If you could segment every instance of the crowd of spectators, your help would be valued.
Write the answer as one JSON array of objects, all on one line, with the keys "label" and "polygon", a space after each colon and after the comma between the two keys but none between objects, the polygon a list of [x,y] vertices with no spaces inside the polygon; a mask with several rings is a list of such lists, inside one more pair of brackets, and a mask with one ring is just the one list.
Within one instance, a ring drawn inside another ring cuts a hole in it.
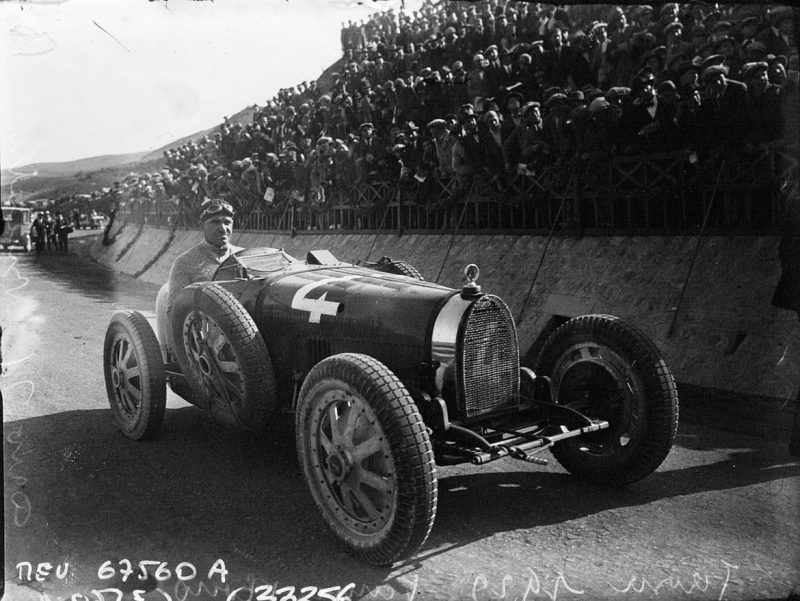
[{"label": "crowd of spectators", "polygon": [[341,24],[342,67],[330,77],[281,90],[263,106],[254,107],[251,123],[232,122],[226,117],[216,132],[165,152],[166,167],[162,171],[129,178],[113,192],[131,200],[198,201],[205,197],[224,197],[242,212],[280,210],[287,205],[308,207],[308,228],[322,225],[314,215],[335,193],[350,190],[353,185],[386,180],[416,190],[417,198],[424,203],[436,181],[464,183],[478,174],[495,182],[500,190],[513,178],[535,176],[547,169],[589,166],[616,156],[684,150],[692,162],[712,161],[730,152],[748,153],[797,129],[798,56],[792,8],[777,5],[745,4],[716,6],[698,2],[652,6],[580,5],[559,7],[516,1],[440,2],[425,0],[417,12],[378,12],[365,22]]}]

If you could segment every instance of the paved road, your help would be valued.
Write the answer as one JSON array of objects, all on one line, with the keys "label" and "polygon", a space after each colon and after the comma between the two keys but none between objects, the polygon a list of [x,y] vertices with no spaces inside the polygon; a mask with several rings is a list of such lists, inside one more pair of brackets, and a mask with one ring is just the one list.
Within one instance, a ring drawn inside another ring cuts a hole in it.
[{"label": "paved road", "polygon": [[[506,459],[483,467],[440,468],[438,516],[430,538],[415,558],[388,570],[354,562],[323,529],[301,477],[290,432],[264,441],[223,430],[196,409],[171,395],[161,435],[149,443],[134,443],[113,428],[102,382],[102,341],[109,318],[119,308],[140,308],[151,316],[157,287],[113,274],[88,261],[81,252],[93,237],[74,239],[70,255],[0,254],[0,314],[6,370],[0,378],[4,399],[5,575],[7,599],[116,599],[115,593],[92,594],[92,590],[119,589],[126,598],[158,599],[276,599],[304,598],[301,593],[369,599],[551,599],[787,599],[792,591],[800,592],[799,463],[787,455],[784,442],[745,437],[696,424],[682,424],[673,452],[654,475],[624,490],[610,490],[585,484],[567,475],[555,462],[543,468]],[[138,580],[139,561],[155,561],[146,580]]]}]

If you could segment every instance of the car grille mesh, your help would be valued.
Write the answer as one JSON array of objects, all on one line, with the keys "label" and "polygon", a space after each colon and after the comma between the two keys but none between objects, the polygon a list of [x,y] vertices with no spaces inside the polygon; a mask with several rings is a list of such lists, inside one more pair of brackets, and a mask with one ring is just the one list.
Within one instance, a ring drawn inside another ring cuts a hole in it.
[{"label": "car grille mesh", "polygon": [[466,313],[458,340],[457,363],[457,381],[459,406],[467,420],[517,405],[518,400],[519,382],[519,357],[517,336],[513,318],[507,306],[498,296],[484,295],[475,301]]}]

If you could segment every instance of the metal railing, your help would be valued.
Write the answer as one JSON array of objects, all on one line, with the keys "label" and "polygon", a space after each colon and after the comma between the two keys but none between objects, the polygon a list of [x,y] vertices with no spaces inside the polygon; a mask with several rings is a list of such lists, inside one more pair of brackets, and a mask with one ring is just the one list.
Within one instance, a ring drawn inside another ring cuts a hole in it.
[{"label": "metal railing", "polygon": [[[774,144],[698,162],[686,151],[628,156],[589,155],[569,163],[548,165],[534,174],[528,172],[503,179],[479,175],[462,179],[439,179],[431,177],[419,183],[380,181],[327,189],[326,202],[320,205],[294,200],[287,191],[277,191],[271,207],[259,202],[248,212],[237,213],[235,227],[241,230],[297,231],[302,230],[548,230],[557,218],[556,229],[608,231],[632,230],[644,233],[660,231],[697,231],[713,198],[710,229],[770,231],[780,222],[784,200],[798,193],[798,148]],[[121,212],[126,218],[162,226],[194,226],[196,209],[189,203],[161,203],[145,200],[127,204]]]}]

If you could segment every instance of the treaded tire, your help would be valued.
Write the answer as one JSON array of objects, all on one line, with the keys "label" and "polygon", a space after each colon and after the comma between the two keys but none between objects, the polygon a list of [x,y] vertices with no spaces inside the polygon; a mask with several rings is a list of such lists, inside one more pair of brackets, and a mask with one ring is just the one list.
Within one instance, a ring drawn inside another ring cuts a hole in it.
[{"label": "treaded tire", "polygon": [[166,383],[164,366],[158,341],[147,320],[140,312],[124,311],[114,314],[107,329],[104,342],[103,363],[107,394],[116,425],[125,435],[137,441],[153,437],[159,429],[164,416],[166,403]]},{"label": "treaded tire", "polygon": [[215,283],[197,283],[184,288],[175,300],[169,321],[174,354],[191,388],[196,404],[208,410],[220,423],[236,429],[259,430],[265,427],[274,411],[276,394],[274,372],[267,348],[252,317],[230,292]]},{"label": "treaded tire", "polygon": [[376,265],[375,269],[382,272],[405,276],[422,281],[425,280],[418,270],[407,262],[394,260],[384,257]]},{"label": "treaded tire", "polygon": [[552,452],[561,465],[573,474],[601,485],[623,486],[644,478],[656,469],[668,455],[677,431],[679,408],[677,390],[674,377],[652,341],[640,330],[616,317],[604,315],[587,315],[569,320],[550,335],[537,359],[535,371],[538,375],[551,377],[552,401],[574,408],[589,417],[609,420],[609,429],[562,441],[554,445]]},{"label": "treaded tire", "polygon": [[413,554],[426,540],[434,522],[437,503],[437,485],[433,452],[426,427],[409,393],[395,375],[383,364],[369,356],[357,354],[339,354],[321,361],[308,374],[301,389],[296,417],[296,433],[299,461],[312,496],[327,526],[352,554],[360,560],[377,565],[387,565]]}]

